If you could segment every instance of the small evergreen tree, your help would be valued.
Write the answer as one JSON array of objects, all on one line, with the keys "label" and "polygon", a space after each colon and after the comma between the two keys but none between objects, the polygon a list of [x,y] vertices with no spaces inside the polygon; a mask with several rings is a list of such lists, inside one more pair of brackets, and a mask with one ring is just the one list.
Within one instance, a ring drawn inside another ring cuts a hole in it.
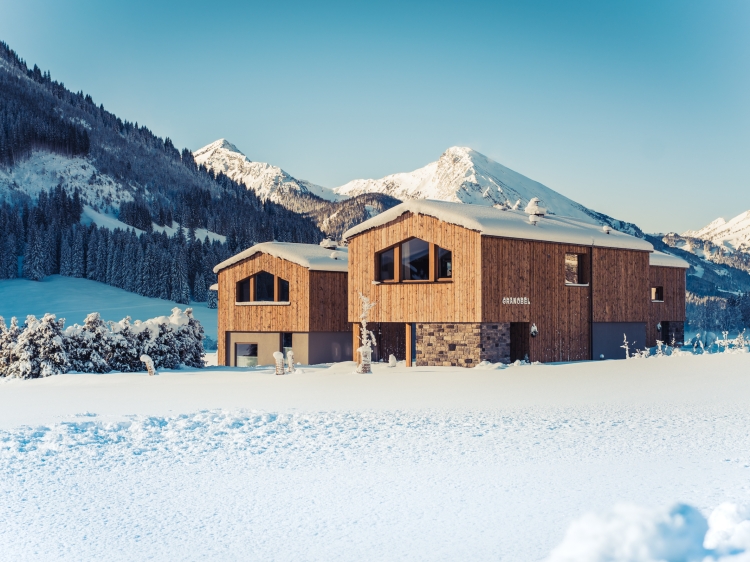
[{"label": "small evergreen tree", "polygon": [[68,328],[65,333],[71,371],[97,373],[104,373],[111,370],[107,360],[112,354],[112,348],[108,326],[102,320],[98,312],[89,314],[85,319],[83,326],[75,325]]},{"label": "small evergreen tree", "polygon": [[64,319],[56,320],[55,315],[47,313],[39,320],[32,315],[28,316],[23,332],[20,334],[12,352],[12,361],[8,370],[8,376],[20,378],[39,378],[67,372],[69,365],[68,359],[64,343],[63,332]]}]

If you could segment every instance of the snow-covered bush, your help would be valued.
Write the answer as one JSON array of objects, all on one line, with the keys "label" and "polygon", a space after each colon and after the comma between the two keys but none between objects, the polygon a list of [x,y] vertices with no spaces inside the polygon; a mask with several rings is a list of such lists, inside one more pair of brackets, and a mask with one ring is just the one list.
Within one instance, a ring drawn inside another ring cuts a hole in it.
[{"label": "snow-covered bush", "polygon": [[0,316],[0,376],[7,376],[9,371],[10,366],[13,360],[13,350],[19,337],[21,332],[21,328],[19,328],[17,318],[14,316],[11,320],[10,326],[6,326],[4,319]]},{"label": "snow-covered bush", "polygon": [[28,316],[23,330],[19,335],[16,343],[12,350],[11,363],[7,372],[7,376],[27,379],[43,377],[67,372],[70,367],[64,343],[63,333],[64,319],[57,320],[54,314],[45,314],[40,320],[32,315]]},{"label": "snow-covered bush", "polygon": [[126,372],[137,372],[142,370],[142,364],[140,350],[144,349],[146,342],[150,336],[147,330],[136,332],[132,329],[131,318],[127,317],[119,322],[109,322],[110,334],[109,333],[111,354],[108,361],[110,368],[115,371]]},{"label": "snow-covered bush", "polygon": [[67,350],[70,363],[70,370],[78,372],[103,373],[111,370],[108,360],[112,354],[111,339],[109,329],[98,313],[94,311],[85,318],[83,326],[76,324],[67,328],[65,332],[65,346]]},{"label": "snow-covered bush", "polygon": [[104,322],[98,313],[88,314],[82,326],[77,324],[64,329],[64,319],[58,320],[49,313],[40,319],[30,316],[21,328],[14,317],[9,328],[4,321],[0,316],[0,376],[33,378],[71,371],[101,373],[112,371],[134,372],[143,370],[142,355],[150,355],[156,368],[176,368],[180,366],[203,367],[203,345],[204,333],[201,324],[192,316],[192,310],[175,308],[170,315],[132,323],[129,317],[117,322]]}]

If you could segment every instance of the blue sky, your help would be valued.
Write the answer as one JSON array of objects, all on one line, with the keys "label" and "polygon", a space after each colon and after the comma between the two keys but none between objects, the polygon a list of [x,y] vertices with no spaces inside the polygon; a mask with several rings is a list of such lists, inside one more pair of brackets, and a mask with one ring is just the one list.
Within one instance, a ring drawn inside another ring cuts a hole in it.
[{"label": "blue sky", "polygon": [[0,36],[30,64],[36,64],[75,91],[82,90],[123,118],[145,124],[155,132],[193,150],[224,136],[252,159],[277,164],[294,175],[332,188],[351,179],[411,170],[436,160],[448,146],[466,145],[594,209],[636,223],[648,231],[678,231],[701,226],[719,216],[729,218],[750,208],[750,3],[743,0],[626,2],[316,2],[123,2],[35,0],[0,0]]}]

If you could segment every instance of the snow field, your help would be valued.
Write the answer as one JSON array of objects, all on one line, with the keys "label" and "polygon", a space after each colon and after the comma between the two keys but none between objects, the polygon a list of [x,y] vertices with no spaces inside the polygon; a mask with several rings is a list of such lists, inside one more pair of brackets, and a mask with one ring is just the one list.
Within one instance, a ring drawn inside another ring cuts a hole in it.
[{"label": "snow field", "polygon": [[[154,378],[141,374],[61,375],[35,381],[0,381],[0,550],[18,559],[293,560],[541,560],[554,551],[552,560],[602,560],[628,536],[637,555],[626,560],[649,560],[650,544],[664,544],[670,527],[656,524],[676,501],[689,503],[706,516],[726,501],[750,506],[749,353],[579,364],[512,367],[498,371],[374,366],[373,375],[354,375],[352,363],[301,369],[296,375],[274,376],[270,368],[167,371]],[[612,506],[625,502],[643,506],[636,516],[612,516]],[[582,533],[566,534],[569,525],[589,514]],[[700,541],[699,526],[687,530],[689,545]]]},{"label": "snow field", "polygon": [[[39,317],[48,312],[66,320],[66,327],[75,323],[82,324],[87,315],[92,312],[100,312],[102,319],[106,321],[119,321],[129,315],[134,320],[144,320],[160,316],[169,316],[175,306],[183,308],[187,306],[165,300],[145,297],[91,280],[52,275],[41,281],[31,281],[27,279],[0,280],[0,315],[9,323],[11,317],[16,316],[21,324],[29,313]],[[201,323],[207,336],[215,341],[218,333],[218,319],[216,310],[207,308],[206,303],[191,303],[194,315]]]}]

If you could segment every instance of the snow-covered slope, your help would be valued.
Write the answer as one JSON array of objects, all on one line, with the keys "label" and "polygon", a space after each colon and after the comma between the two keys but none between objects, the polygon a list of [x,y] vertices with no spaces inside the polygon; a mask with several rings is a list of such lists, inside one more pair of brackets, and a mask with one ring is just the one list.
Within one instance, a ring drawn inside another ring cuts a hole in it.
[{"label": "snow-covered slope", "polygon": [[296,179],[280,168],[267,163],[250,161],[235,145],[224,139],[220,139],[192,153],[197,164],[205,166],[216,173],[221,172],[230,178],[254,190],[261,199],[283,203],[286,195],[291,193],[312,194],[328,200],[336,200],[337,196],[330,190],[303,180]]},{"label": "snow-covered slope", "polygon": [[746,252],[750,252],[750,211],[746,211],[728,221],[722,218],[718,218],[706,226],[698,230],[688,230],[680,236],[687,238],[693,238],[710,241],[715,245],[723,247],[729,253],[739,250]]},{"label": "snow-covered slope", "polygon": [[[523,209],[532,197],[538,197],[543,200],[549,212],[595,223],[607,222],[600,213],[595,212],[547,187],[516,172],[467,147],[451,147],[442,154],[438,160],[412,172],[392,174],[381,179],[366,179],[354,180],[333,190],[336,194],[351,196],[369,192],[385,193],[399,199],[431,199],[494,206],[514,207],[519,200],[518,208]],[[618,227],[613,224],[619,230],[626,230]]]},{"label": "snow-covered slope", "polygon": [[94,165],[90,158],[69,157],[40,150],[34,152],[29,158],[21,161],[15,166],[8,169],[0,167],[0,200],[4,197],[12,199],[14,194],[24,194],[36,199],[43,190],[49,191],[61,184],[70,194],[77,187],[83,200],[93,206],[101,208],[119,208],[120,203],[133,200],[132,190],[127,186],[100,172]]}]

